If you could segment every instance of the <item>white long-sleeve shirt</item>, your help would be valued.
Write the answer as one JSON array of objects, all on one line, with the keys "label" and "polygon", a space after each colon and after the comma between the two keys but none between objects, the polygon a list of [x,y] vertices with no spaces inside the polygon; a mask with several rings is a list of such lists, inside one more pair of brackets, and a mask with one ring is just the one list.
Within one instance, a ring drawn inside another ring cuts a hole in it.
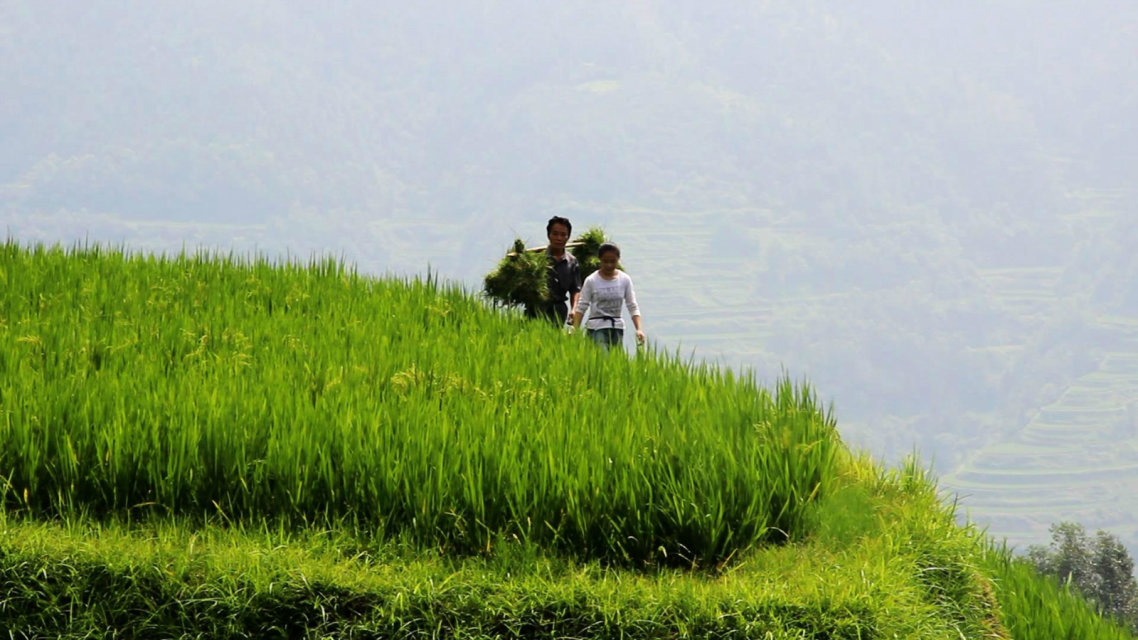
[{"label": "white long-sleeve shirt", "polygon": [[575,311],[583,315],[589,310],[586,328],[591,329],[613,328],[621,329],[625,327],[622,317],[622,304],[627,306],[630,315],[634,317],[640,314],[631,279],[627,274],[618,269],[615,277],[611,280],[603,278],[598,270],[585,279]]}]

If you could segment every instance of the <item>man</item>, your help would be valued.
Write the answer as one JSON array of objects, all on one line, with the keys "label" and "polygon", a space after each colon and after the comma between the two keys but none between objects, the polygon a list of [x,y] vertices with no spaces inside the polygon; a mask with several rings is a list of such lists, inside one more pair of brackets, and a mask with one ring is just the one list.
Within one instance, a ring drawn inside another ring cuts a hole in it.
[{"label": "man", "polygon": [[[558,327],[567,323],[568,310],[576,306],[582,286],[578,261],[566,248],[571,234],[572,225],[568,219],[560,216],[553,216],[546,225],[548,244],[544,249],[550,260],[549,286],[550,292],[549,302],[541,308],[525,310],[530,317],[546,317]],[[569,299],[568,305],[566,301],[567,295]]]}]

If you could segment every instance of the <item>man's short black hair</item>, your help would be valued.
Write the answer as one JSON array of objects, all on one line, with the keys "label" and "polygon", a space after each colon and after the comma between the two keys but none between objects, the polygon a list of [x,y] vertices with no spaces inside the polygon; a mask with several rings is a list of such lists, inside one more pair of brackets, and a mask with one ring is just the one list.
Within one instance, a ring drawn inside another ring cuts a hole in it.
[{"label": "man's short black hair", "polygon": [[561,224],[565,226],[570,234],[572,233],[572,225],[567,218],[559,216],[554,216],[549,219],[546,227],[547,235],[551,232],[553,225],[557,224]]},{"label": "man's short black hair", "polygon": [[621,253],[620,249],[615,243],[605,242],[600,245],[598,249],[598,258],[609,252],[612,252],[616,254],[617,258],[621,258]]}]

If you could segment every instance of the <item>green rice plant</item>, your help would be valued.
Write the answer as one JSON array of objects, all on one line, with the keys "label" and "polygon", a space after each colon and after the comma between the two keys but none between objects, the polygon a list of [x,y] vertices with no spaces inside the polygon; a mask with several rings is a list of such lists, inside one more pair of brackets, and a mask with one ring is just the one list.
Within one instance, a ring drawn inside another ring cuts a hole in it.
[{"label": "green rice plant", "polygon": [[576,563],[517,545],[493,557],[458,558],[354,539],[341,528],[288,530],[243,526],[201,526],[168,520],[137,525],[86,521],[40,522],[0,516],[0,574],[5,586],[0,613],[0,628],[36,637],[96,637],[109,628],[124,636],[263,637],[266,631],[288,637],[388,637],[553,638],[578,637],[669,638],[904,638],[916,640],[960,637],[939,609],[922,601],[916,573],[902,554],[875,564],[872,546],[855,546],[838,553],[822,545],[767,547],[748,555],[748,562],[718,576],[681,570],[627,571],[592,562]]},{"label": "green rice plant", "polygon": [[540,544],[566,553],[624,563],[660,562],[713,566],[759,543],[792,540],[807,534],[806,506],[827,490],[841,447],[833,419],[806,385],[782,380],[771,394],[751,377],[650,351],[642,357],[609,356],[579,338],[491,310],[460,288],[429,281],[368,278],[332,259],[282,263],[203,254],[162,257],[100,248],[21,247],[9,241],[0,252],[0,459],[6,508],[50,516],[74,512],[138,518],[157,513],[306,523],[348,520],[380,537],[409,535],[423,544],[468,553],[486,552],[514,540]]},{"label": "green rice plant", "polygon": [[582,280],[600,268],[599,255],[600,244],[610,241],[600,227],[592,227],[572,241],[574,245],[570,250],[578,262]]},{"label": "green rice plant", "polygon": [[[961,637],[993,637],[1019,640],[1070,639],[1126,640],[1134,636],[1123,626],[1099,616],[1087,602],[1051,577],[1040,576],[1027,561],[1015,557],[1006,546],[995,544],[973,525],[958,526],[955,502],[940,494],[931,475],[913,456],[897,469],[885,471],[860,487],[870,488],[878,498],[874,509],[881,523],[863,533],[867,540],[877,540],[889,547],[875,554],[880,557],[910,557],[927,600],[935,604],[940,618],[961,630]],[[815,507],[825,511],[829,506],[823,502]],[[839,490],[832,495],[841,497],[847,491]]]},{"label": "green rice plant", "polygon": [[977,544],[974,528],[952,526],[951,510],[937,505],[932,485],[911,485],[917,476],[904,472],[847,484],[816,503],[826,513],[855,494],[853,508],[865,509],[872,518],[845,523],[838,540],[832,527],[797,543],[753,548],[737,564],[716,573],[659,568],[645,573],[546,554],[532,544],[513,544],[492,555],[459,556],[371,539],[351,526],[288,527],[239,521],[222,526],[167,517],[142,523],[99,522],[89,518],[43,521],[0,513],[0,578],[6,586],[0,602],[0,628],[35,637],[81,637],[99,635],[108,628],[126,636],[262,637],[266,629],[290,637],[443,635],[476,638],[593,637],[656,638],[984,638],[1114,640],[1132,636],[1092,613],[1087,604],[994,545]]},{"label": "green rice plant", "polygon": [[550,294],[549,289],[549,275],[551,267],[548,256],[544,253],[527,251],[522,239],[515,239],[513,250],[503,257],[495,269],[484,277],[483,292],[496,304],[507,307],[521,306],[531,313],[548,302]]}]

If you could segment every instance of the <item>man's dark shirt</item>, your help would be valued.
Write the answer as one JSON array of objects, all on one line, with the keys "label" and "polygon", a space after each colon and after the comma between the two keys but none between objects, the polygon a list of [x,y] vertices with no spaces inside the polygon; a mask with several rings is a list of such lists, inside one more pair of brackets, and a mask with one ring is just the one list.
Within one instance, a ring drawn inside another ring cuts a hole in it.
[{"label": "man's dark shirt", "polygon": [[550,298],[554,303],[565,303],[567,295],[580,292],[582,285],[578,261],[570,252],[566,251],[561,260],[556,260],[550,255],[552,266],[549,282]]},{"label": "man's dark shirt", "polygon": [[549,302],[540,309],[526,309],[526,315],[530,317],[546,317],[557,326],[566,323],[569,311],[566,297],[580,292],[582,284],[578,260],[567,250],[560,260],[556,260],[547,252],[551,265],[549,276],[549,285],[550,295]]}]

